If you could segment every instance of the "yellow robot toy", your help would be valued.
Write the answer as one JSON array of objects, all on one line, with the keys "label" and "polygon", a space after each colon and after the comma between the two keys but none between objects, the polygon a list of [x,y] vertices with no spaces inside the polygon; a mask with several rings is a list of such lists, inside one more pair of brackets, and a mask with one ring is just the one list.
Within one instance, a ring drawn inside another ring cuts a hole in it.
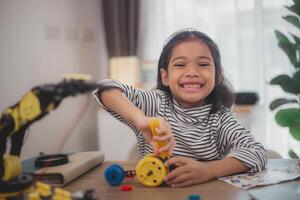
[{"label": "yellow robot toy", "polygon": [[[33,123],[47,115],[51,111],[57,108],[63,99],[69,96],[74,96],[78,94],[83,94],[91,91],[97,88],[97,84],[85,81],[85,76],[73,77],[68,74],[68,78],[56,84],[48,84],[35,87],[28,92],[14,105],[8,108],[1,113],[0,122],[0,200],[4,199],[8,199],[17,194],[21,191],[22,192],[32,189],[33,177],[26,175],[22,175],[22,167],[19,158],[23,142],[24,135],[27,128]],[[6,145],[9,138],[11,139],[10,151],[6,153],[7,149]],[[38,199],[33,196],[32,194],[32,199]],[[20,197],[19,199],[25,199]]]},{"label": "yellow robot toy", "polygon": [[[153,154],[149,154],[139,161],[136,166],[135,170],[131,170],[125,171],[123,169],[120,165],[114,164],[108,167],[105,171],[104,175],[106,180],[110,185],[115,186],[120,185],[125,177],[136,176],[137,180],[144,185],[148,187],[154,187],[162,185],[164,182],[164,178],[170,170],[163,164],[169,157],[168,152],[162,152],[157,156]],[[149,122],[149,126],[151,130],[152,136],[157,135],[156,129],[159,125],[159,121],[158,118],[152,118]],[[158,148],[164,147],[165,143],[163,142],[158,142]]]}]

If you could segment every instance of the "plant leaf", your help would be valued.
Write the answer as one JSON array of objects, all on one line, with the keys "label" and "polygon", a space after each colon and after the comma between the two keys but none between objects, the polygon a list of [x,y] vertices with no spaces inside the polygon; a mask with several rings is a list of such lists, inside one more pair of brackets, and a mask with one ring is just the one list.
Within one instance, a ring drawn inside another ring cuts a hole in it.
[{"label": "plant leaf", "polygon": [[294,0],[294,4],[291,6],[285,6],[287,9],[293,12],[299,16],[300,16],[300,5],[299,1]]},{"label": "plant leaf", "polygon": [[294,41],[297,42],[295,43],[299,45],[300,43],[300,38],[297,36],[291,33],[290,34],[294,39]]},{"label": "plant leaf", "polygon": [[299,158],[297,154],[291,149],[288,151],[288,156],[289,154],[290,158],[294,159],[298,159]]},{"label": "plant leaf", "polygon": [[279,42],[285,43],[292,44],[286,36],[281,32],[277,30],[275,30],[275,34],[276,38],[280,41]]},{"label": "plant leaf", "polygon": [[299,65],[297,63],[296,45],[289,40],[284,34],[277,30],[275,30],[275,34],[277,39],[278,39],[278,43],[279,47],[283,50],[288,57],[291,63],[295,66]]},{"label": "plant leaf", "polygon": [[291,99],[279,98],[277,99],[272,101],[269,106],[270,110],[272,111],[279,107],[279,106],[290,103],[297,103],[299,102],[295,99]]},{"label": "plant leaf", "polygon": [[296,85],[298,85],[300,88],[299,84],[300,86],[300,70],[296,71],[298,72],[295,72],[292,78]]},{"label": "plant leaf", "polygon": [[300,117],[297,119],[295,119],[293,124],[290,128],[290,132],[294,139],[298,140],[299,142],[300,140]]},{"label": "plant leaf", "polygon": [[291,33],[290,34],[293,38],[295,42],[295,46],[296,50],[298,53],[298,58],[296,62],[297,62],[297,64],[293,66],[297,67],[295,68],[300,68],[300,38],[297,36]]},{"label": "plant leaf", "polygon": [[300,90],[300,85],[297,85],[291,77],[287,75],[278,75],[270,81],[270,84],[282,86],[280,87],[285,91],[289,93],[296,94],[298,94]]},{"label": "plant leaf", "polygon": [[290,23],[295,26],[299,29],[300,29],[300,22],[297,16],[293,15],[286,15],[288,16],[284,16],[283,19],[284,19]]},{"label": "plant leaf", "polygon": [[291,127],[295,128],[295,129],[297,133],[297,126],[293,124],[295,124],[300,123],[300,110],[296,108],[290,108],[286,109],[283,109],[277,112],[275,116],[275,119],[277,123],[281,126],[286,127]]},{"label": "plant leaf", "polygon": [[297,50],[295,45],[291,43],[285,43],[279,42],[278,45],[285,53],[288,57],[293,66],[295,66],[295,69],[298,65],[297,58],[296,54]]}]

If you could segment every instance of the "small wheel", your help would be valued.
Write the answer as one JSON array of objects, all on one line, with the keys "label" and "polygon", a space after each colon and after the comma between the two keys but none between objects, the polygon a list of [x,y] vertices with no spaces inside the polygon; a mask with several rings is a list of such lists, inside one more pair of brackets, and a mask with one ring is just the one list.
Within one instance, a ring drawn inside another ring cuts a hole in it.
[{"label": "small wheel", "polygon": [[124,178],[124,172],[123,168],[120,165],[114,164],[106,168],[104,175],[105,173],[105,178],[108,183],[112,186],[117,186],[121,184]]},{"label": "small wheel", "polygon": [[146,186],[153,187],[158,186],[162,184],[167,173],[167,169],[162,161],[157,157],[151,154],[152,155],[148,155],[138,162],[137,166],[136,167],[136,176],[139,181],[140,182],[144,185]]}]

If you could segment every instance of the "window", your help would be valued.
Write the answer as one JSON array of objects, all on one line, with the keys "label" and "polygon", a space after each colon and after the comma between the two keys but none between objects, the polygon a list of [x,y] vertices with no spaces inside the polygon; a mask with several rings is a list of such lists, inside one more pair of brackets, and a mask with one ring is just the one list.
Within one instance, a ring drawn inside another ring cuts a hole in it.
[{"label": "window", "polygon": [[142,69],[142,81],[146,87],[152,87],[156,84],[157,66],[157,62],[164,42],[170,34],[181,28],[194,27],[207,34],[219,45],[223,65],[226,77],[231,83],[236,91],[254,91],[258,92],[260,99],[259,105],[260,109],[259,116],[264,120],[256,120],[253,130],[260,134],[263,142],[267,147],[276,150],[285,156],[290,139],[286,129],[280,128],[276,123],[273,116],[275,114],[270,112],[268,106],[271,101],[277,97],[284,94],[280,88],[268,84],[272,77],[284,72],[288,73],[290,64],[287,58],[277,45],[277,41],[274,32],[276,28],[284,32],[288,32],[291,26],[284,21],[281,17],[289,12],[282,6],[288,3],[283,0],[211,0],[150,0],[142,0],[141,10],[141,23],[139,35],[139,45],[138,50],[141,61]]}]

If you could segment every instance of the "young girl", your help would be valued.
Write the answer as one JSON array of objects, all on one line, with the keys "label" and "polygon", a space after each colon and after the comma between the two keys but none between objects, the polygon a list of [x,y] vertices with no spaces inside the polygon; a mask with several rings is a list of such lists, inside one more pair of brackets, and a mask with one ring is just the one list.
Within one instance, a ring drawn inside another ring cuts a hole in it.
[{"label": "young girl", "polygon": [[[240,123],[234,116],[230,110],[234,100],[233,93],[226,84],[223,74],[219,50],[216,44],[206,34],[193,30],[185,30],[174,34],[166,43],[159,58],[157,88],[150,90],[139,90],[114,80],[103,80],[99,82],[99,89],[94,93],[99,103],[109,112],[118,119],[132,128],[136,134],[140,155],[144,156],[151,152],[158,153],[167,151],[173,156],[165,162],[167,166],[174,165],[177,167],[165,177],[166,183],[173,187],[181,187],[201,183],[227,175],[249,171],[254,172],[262,170],[266,164],[267,158],[266,151]],[[160,126],[157,130],[160,136],[151,137],[148,121],[152,117],[158,117],[160,121]],[[158,150],[155,145],[157,141],[163,141],[167,144]]]}]

